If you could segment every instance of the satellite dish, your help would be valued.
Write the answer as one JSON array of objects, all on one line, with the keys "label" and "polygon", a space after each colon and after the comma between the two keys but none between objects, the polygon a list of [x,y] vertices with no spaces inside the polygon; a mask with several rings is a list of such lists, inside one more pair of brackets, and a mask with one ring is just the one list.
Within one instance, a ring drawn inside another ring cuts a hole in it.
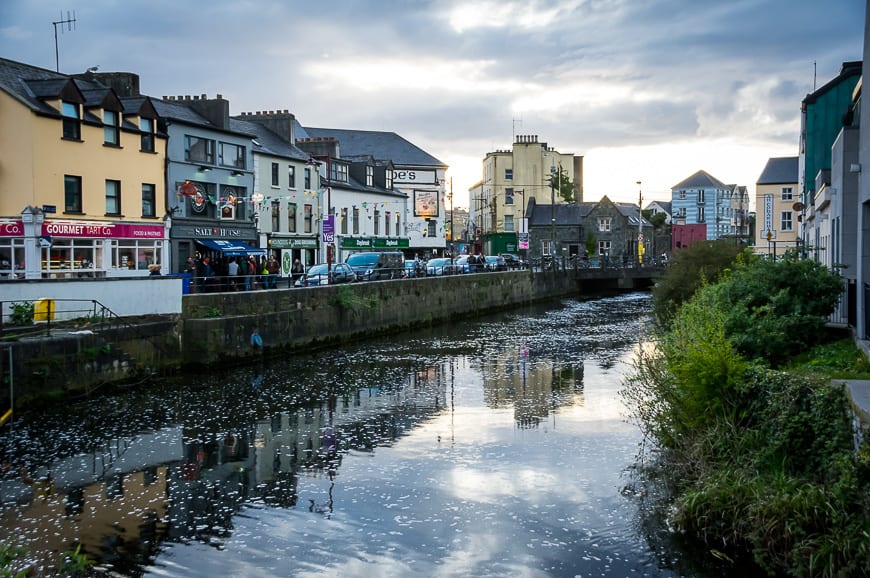
[{"label": "satellite dish", "polygon": [[793,210],[796,211],[801,211],[805,208],[802,202],[797,202],[793,204]]}]

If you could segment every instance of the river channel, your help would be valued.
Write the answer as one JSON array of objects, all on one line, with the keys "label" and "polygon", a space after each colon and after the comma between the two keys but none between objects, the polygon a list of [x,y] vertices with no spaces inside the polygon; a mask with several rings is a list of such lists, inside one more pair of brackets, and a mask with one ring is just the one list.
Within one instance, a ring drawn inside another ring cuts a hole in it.
[{"label": "river channel", "polygon": [[599,299],[562,301],[398,335],[328,351],[161,380],[19,418],[0,434],[4,470],[0,540],[27,550],[12,567],[30,566],[33,575],[51,575],[61,555],[78,547],[102,569],[121,576],[259,576],[420,577],[679,576],[673,553],[652,544],[629,475],[641,439],[639,429],[627,420],[619,392],[648,318],[650,295],[637,293]]}]

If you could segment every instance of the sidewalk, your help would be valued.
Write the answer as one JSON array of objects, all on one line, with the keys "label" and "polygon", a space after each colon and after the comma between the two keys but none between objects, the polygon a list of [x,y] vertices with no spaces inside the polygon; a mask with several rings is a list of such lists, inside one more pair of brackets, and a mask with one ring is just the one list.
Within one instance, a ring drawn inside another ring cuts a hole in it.
[{"label": "sidewalk", "polygon": [[870,380],[841,380],[845,384],[853,405],[864,429],[870,428]]}]

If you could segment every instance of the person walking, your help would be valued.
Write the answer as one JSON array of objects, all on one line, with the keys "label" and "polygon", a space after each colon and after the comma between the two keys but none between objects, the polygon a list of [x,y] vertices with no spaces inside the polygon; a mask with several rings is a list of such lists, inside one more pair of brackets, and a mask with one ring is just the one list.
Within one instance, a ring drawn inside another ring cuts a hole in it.
[{"label": "person walking", "polygon": [[289,279],[289,286],[291,287],[295,286],[295,283],[303,276],[304,272],[304,267],[301,262],[299,258],[295,259],[291,268],[291,275]]}]

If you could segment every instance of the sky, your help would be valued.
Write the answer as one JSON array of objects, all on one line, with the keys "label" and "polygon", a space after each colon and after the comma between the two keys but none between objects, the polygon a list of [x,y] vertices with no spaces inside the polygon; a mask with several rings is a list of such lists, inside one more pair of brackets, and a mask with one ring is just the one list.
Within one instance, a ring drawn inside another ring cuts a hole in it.
[{"label": "sky", "polygon": [[[613,201],[670,200],[670,189],[702,168],[724,183],[748,186],[751,194],[768,158],[798,155],[801,100],[836,76],[843,62],[862,59],[865,0],[335,0],[323,3],[281,0],[0,0],[0,57],[70,74],[98,66],[100,72],[125,71],[139,74],[141,91],[153,97],[220,94],[229,101],[231,114],[288,109],[305,126],[395,132],[448,165],[455,206],[468,206],[468,189],[482,178],[482,161],[488,152],[510,149],[515,135],[535,135],[559,152],[584,156],[584,200],[595,201],[606,195]],[[75,24],[54,24],[74,17]]]}]

